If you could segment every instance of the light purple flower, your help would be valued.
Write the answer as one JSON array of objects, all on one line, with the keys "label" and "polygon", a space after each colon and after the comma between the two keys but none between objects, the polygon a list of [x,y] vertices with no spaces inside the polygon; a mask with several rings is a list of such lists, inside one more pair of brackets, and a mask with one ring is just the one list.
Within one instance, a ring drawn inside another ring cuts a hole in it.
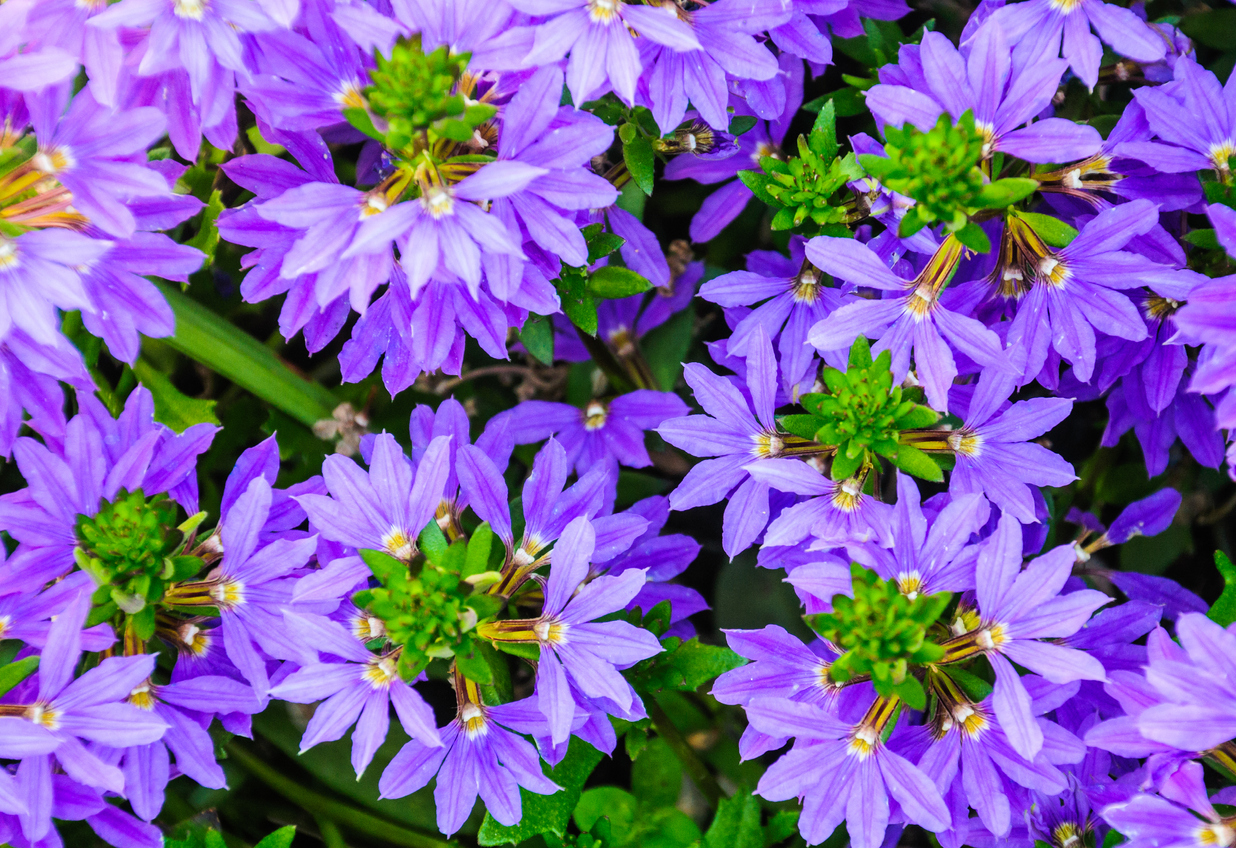
[{"label": "light purple flower", "polygon": [[1159,791],[1162,797],[1140,794],[1127,801],[1106,806],[1099,813],[1116,829],[1126,837],[1126,844],[1132,848],[1198,848],[1208,845],[1221,845],[1232,842],[1236,834],[1236,819],[1221,816],[1213,806],[1205,785],[1202,764],[1195,762],[1185,764],[1166,781]]}]

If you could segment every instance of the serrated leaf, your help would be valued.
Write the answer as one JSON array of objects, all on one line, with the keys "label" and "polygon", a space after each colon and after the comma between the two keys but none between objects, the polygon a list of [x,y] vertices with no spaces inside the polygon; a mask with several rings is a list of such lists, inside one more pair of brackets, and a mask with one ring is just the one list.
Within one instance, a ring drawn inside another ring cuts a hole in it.
[{"label": "serrated leaf", "polygon": [[709,645],[699,642],[698,637],[678,644],[671,649],[639,664],[628,672],[629,677],[634,685],[646,692],[655,692],[666,690],[692,691],[726,671],[745,665],[747,661],[727,647]]},{"label": "serrated leaf", "polygon": [[938,464],[927,454],[912,445],[903,444],[899,446],[896,458],[892,459],[893,464],[898,468],[921,479],[933,482],[942,482],[943,474]]},{"label": "serrated leaf", "polygon": [[1221,595],[1212,605],[1208,613],[1209,618],[1222,626],[1226,627],[1236,621],[1236,567],[1228,556],[1221,551],[1216,551],[1214,555],[1215,564],[1224,580],[1224,589]]},{"label": "serrated leaf", "polygon": [[0,696],[4,695],[30,676],[39,666],[40,658],[36,656],[31,656],[15,662],[0,666]]},{"label": "serrated leaf", "polygon": [[808,147],[826,162],[830,161],[836,157],[840,149],[836,134],[836,108],[831,100],[823,105],[818,113],[808,137]]},{"label": "serrated leaf", "polygon": [[743,170],[738,172],[739,179],[760,201],[767,205],[775,207],[780,206],[767,191],[767,186],[773,182],[768,174],[750,170]]},{"label": "serrated leaf", "polygon": [[253,848],[290,848],[296,833],[296,827],[290,825],[279,829],[260,840]]},{"label": "serrated leaf", "polygon": [[546,365],[552,365],[554,358],[554,333],[552,319],[534,313],[530,313],[519,335],[520,341],[531,356]]},{"label": "serrated leaf", "polygon": [[566,754],[560,763],[551,770],[547,764],[542,763],[542,771],[563,790],[550,795],[540,795],[520,789],[523,814],[519,824],[509,827],[501,825],[487,813],[477,836],[478,843],[482,846],[514,845],[542,834],[551,834],[560,838],[565,834],[572,814],[580,800],[582,786],[602,758],[601,753],[578,737],[572,737]]},{"label": "serrated leaf", "polygon": [[1064,247],[1071,243],[1078,234],[1077,230],[1064,222],[1052,216],[1036,213],[1018,213],[1018,217],[1024,220],[1044,242],[1050,246],[1059,248]]},{"label": "serrated leaf", "polygon": [[215,413],[216,400],[192,398],[179,391],[166,374],[153,367],[140,357],[132,366],[134,374],[142,385],[150,391],[154,405],[154,419],[181,434],[189,427],[199,423],[221,424]]},{"label": "serrated leaf", "polygon": [[651,282],[641,275],[627,268],[614,265],[600,267],[590,275],[587,285],[588,291],[595,297],[606,299],[616,299],[644,293],[652,288]]},{"label": "serrated leaf", "polygon": [[628,170],[638,187],[647,195],[652,195],[655,175],[655,157],[650,138],[638,136],[628,143],[623,144],[623,157]]}]

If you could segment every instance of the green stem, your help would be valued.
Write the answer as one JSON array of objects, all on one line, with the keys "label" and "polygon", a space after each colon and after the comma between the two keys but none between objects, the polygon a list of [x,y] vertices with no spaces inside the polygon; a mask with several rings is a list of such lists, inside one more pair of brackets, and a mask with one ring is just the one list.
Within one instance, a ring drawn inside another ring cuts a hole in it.
[{"label": "green stem", "polygon": [[331,819],[319,815],[314,817],[319,829],[322,841],[327,848],[347,848],[347,844],[342,835],[339,828]]},{"label": "green stem", "polygon": [[173,348],[216,372],[309,427],[322,420],[330,419],[337,401],[327,389],[302,377],[272,351],[221,317],[180,292],[175,286],[160,282],[159,287],[175,315],[176,326],[175,335],[164,341]]},{"label": "green stem", "polygon": [[716,808],[725,795],[721,788],[707,766],[686,741],[654,696],[649,696],[644,699],[645,707],[657,733],[671,748],[688,772],[694,783],[712,807]]},{"label": "green stem", "polygon": [[622,393],[628,392],[638,388],[648,388],[636,384],[628,370],[624,368],[605,343],[598,338],[590,335],[577,327],[577,333],[592,359],[609,380],[615,391]]},{"label": "green stem", "polygon": [[312,814],[361,833],[406,848],[459,848],[455,843],[448,842],[406,828],[315,792],[288,778],[234,741],[226,745],[229,756],[243,768],[281,795]]}]

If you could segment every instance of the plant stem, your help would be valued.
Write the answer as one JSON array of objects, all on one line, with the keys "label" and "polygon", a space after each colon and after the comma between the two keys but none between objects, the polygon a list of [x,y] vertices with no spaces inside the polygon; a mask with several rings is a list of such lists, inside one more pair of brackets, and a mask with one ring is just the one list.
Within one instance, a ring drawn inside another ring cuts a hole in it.
[{"label": "plant stem", "polygon": [[329,848],[347,848],[347,844],[344,839],[338,827],[333,820],[320,815],[314,817],[318,826],[323,843]]},{"label": "plant stem", "polygon": [[686,741],[654,696],[649,696],[644,699],[645,707],[657,733],[669,745],[688,772],[696,786],[714,809],[725,796],[721,788],[707,766]]},{"label": "plant stem", "polygon": [[312,814],[361,833],[405,848],[458,848],[457,843],[448,842],[411,830],[315,792],[284,776],[234,741],[227,745],[228,755],[242,767],[284,797]]}]

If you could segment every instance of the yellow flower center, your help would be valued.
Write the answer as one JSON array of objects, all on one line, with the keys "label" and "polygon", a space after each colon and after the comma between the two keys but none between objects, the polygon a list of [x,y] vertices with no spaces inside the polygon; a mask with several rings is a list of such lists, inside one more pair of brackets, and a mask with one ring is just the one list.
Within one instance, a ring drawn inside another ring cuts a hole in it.
[{"label": "yellow flower center", "polygon": [[785,447],[783,439],[777,433],[759,433],[752,436],[755,445],[751,451],[752,455],[761,458],[770,458],[779,456]]},{"label": "yellow flower center", "polygon": [[846,512],[853,512],[859,508],[862,498],[861,486],[857,478],[851,478],[836,484],[832,497],[834,505],[839,509]]},{"label": "yellow flower center", "polygon": [[179,17],[199,21],[203,19],[205,10],[208,0],[175,0],[174,5],[174,14]]},{"label": "yellow flower center", "polygon": [[621,0],[589,0],[588,7],[591,20],[596,23],[609,24],[618,17],[618,11],[623,4]]},{"label": "yellow flower center", "polygon": [[6,239],[0,239],[0,270],[17,266],[19,262],[16,247],[14,242]]},{"label": "yellow flower center", "polygon": [[397,663],[391,656],[385,656],[368,662],[362,675],[371,685],[376,690],[388,689],[390,685],[397,677]]},{"label": "yellow flower center", "polygon": [[34,723],[45,727],[51,730],[57,729],[59,725],[58,714],[47,705],[41,703],[37,703],[28,707],[25,714],[28,719]]},{"label": "yellow flower center", "polygon": [[920,574],[916,571],[900,573],[897,580],[899,591],[911,601],[915,600],[922,589],[922,579]]},{"label": "yellow flower center", "polygon": [[234,607],[244,602],[244,585],[242,581],[227,580],[213,586],[210,591],[211,596],[221,608],[229,608]]},{"label": "yellow flower center", "polygon": [[955,453],[966,456],[976,456],[980,454],[983,441],[983,437],[979,434],[963,430],[958,430],[949,434],[948,443]]},{"label": "yellow flower center", "polygon": [[422,204],[434,219],[440,219],[448,215],[453,214],[454,200],[448,190],[442,187],[437,186],[427,189],[421,198]]},{"label": "yellow flower center", "polygon": [[415,544],[401,528],[392,527],[390,531],[382,538],[382,544],[386,551],[394,557],[405,561],[410,560],[415,552]]},{"label": "yellow flower center", "polygon": [[606,405],[599,400],[594,400],[589,403],[584,412],[584,425],[587,430],[596,430],[602,427],[606,423],[608,412]]},{"label": "yellow flower center", "polygon": [[862,759],[868,758],[873,752],[878,741],[878,734],[874,727],[862,726],[855,731],[849,742],[849,749],[851,754]]},{"label": "yellow flower center", "polygon": [[1054,845],[1060,848],[1071,848],[1081,842],[1082,838],[1082,832],[1076,823],[1070,822],[1065,822],[1054,829],[1052,835]]},{"label": "yellow flower center", "polygon": [[358,85],[354,82],[347,82],[336,95],[336,99],[340,104],[342,108],[355,108],[364,109],[366,105],[364,98]]},{"label": "yellow flower center", "polygon": [[1198,843],[1202,845],[1213,845],[1219,848],[1227,848],[1236,844],[1236,831],[1228,819],[1226,821],[1209,825],[1200,829],[1198,835]]},{"label": "yellow flower center", "polygon": [[488,733],[488,722],[482,709],[477,704],[465,703],[460,711],[459,717],[464,726],[467,736],[471,739],[483,736]]},{"label": "yellow flower center", "polygon": [[132,690],[128,698],[129,703],[141,709],[148,711],[152,710],[156,702],[152,685],[147,681]]}]

